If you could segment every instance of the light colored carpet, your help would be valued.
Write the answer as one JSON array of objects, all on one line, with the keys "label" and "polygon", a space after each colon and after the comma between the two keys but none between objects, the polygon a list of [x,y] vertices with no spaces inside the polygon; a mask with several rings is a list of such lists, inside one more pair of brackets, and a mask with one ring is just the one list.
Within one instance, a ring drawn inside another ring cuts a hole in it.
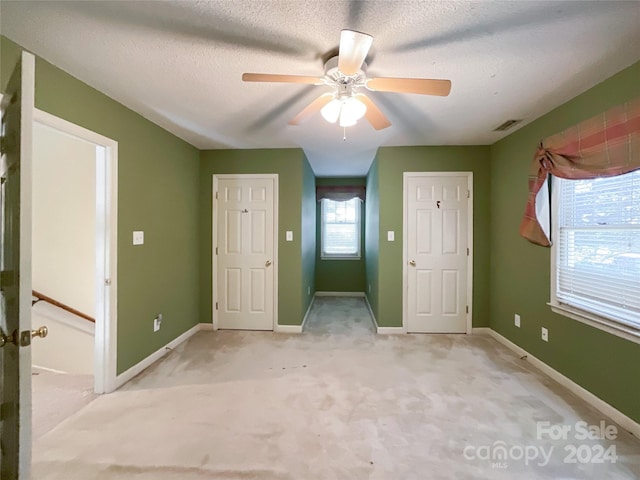
[{"label": "light colored carpet", "polygon": [[[200,332],[116,393],[102,396],[35,443],[33,479],[40,480],[193,480],[214,479],[369,480],[450,479],[636,479],[640,477],[640,442],[620,429],[616,441],[577,441],[571,436],[562,442],[536,438],[536,421],[573,426],[579,421],[612,423],[489,337],[456,335],[375,335],[362,298],[317,298],[305,334],[295,335],[239,331]],[[554,448],[548,464],[540,467],[541,457],[526,466],[523,458],[507,458],[506,464],[466,456],[483,456],[483,447],[494,447],[501,442],[517,457],[518,448]],[[590,450],[615,446],[617,463],[564,463],[567,444],[584,445]]]},{"label": "light colored carpet", "polygon": [[94,392],[94,379],[92,375],[56,373],[35,367],[32,370],[32,439],[36,440],[98,397]]}]

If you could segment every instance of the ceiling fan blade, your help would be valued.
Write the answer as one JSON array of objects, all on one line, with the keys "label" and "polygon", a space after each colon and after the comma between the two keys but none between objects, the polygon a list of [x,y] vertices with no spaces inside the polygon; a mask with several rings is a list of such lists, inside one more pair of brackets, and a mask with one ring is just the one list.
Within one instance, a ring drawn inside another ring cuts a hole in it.
[{"label": "ceiling fan blade", "polygon": [[357,73],[361,67],[368,53],[372,43],[373,37],[367,34],[350,30],[342,30],[341,33],[339,48],[338,69],[344,74],[348,76]]},{"label": "ceiling fan blade", "polygon": [[374,91],[409,93],[430,95],[443,96],[448,96],[451,89],[451,80],[431,79],[409,78],[375,78],[366,81],[366,87]]},{"label": "ceiling fan blade", "polygon": [[290,126],[291,125],[298,125],[306,120],[313,115],[319,111],[334,98],[333,94],[329,93],[324,93],[313,101],[292,119],[288,122]]},{"label": "ceiling fan blade", "polygon": [[364,104],[367,108],[365,115],[366,118],[369,122],[376,130],[380,130],[391,126],[391,122],[387,118],[382,112],[370,98],[363,94],[356,94],[355,98]]},{"label": "ceiling fan blade", "polygon": [[297,83],[304,84],[321,85],[325,84],[324,78],[320,77],[316,77],[296,75],[266,74],[262,73],[243,73],[242,80],[246,82],[265,82],[288,83]]}]

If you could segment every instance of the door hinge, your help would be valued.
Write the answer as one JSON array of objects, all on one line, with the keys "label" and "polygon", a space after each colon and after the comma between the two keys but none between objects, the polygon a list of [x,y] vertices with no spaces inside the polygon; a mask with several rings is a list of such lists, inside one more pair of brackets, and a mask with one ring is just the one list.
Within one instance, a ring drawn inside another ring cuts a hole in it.
[{"label": "door hinge", "polygon": [[466,308],[466,312],[468,315],[469,311],[469,308],[467,304]]},{"label": "door hinge", "polygon": [[215,197],[217,201],[218,198],[218,192],[215,192]]},{"label": "door hinge", "polygon": [[218,310],[218,302],[216,302],[216,310]]},{"label": "door hinge", "polygon": [[468,190],[467,193],[467,198],[470,198],[470,190]]},{"label": "door hinge", "polygon": [[466,252],[467,250],[467,256],[469,256],[470,252],[469,248],[467,246]]},{"label": "door hinge", "polygon": [[215,252],[216,255],[218,255],[218,247],[216,247]]}]

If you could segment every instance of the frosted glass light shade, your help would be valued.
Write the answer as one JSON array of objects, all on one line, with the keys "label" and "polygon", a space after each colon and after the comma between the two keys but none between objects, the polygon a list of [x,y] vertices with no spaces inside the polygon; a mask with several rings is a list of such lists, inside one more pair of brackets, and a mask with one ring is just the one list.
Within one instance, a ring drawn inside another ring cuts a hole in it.
[{"label": "frosted glass light shade", "polygon": [[342,106],[342,102],[335,98],[332,100],[321,109],[321,114],[325,120],[331,123],[335,123],[339,118]]},{"label": "frosted glass light shade", "polygon": [[334,123],[339,119],[340,126],[345,127],[356,125],[357,120],[363,117],[366,111],[366,105],[353,97],[344,97],[340,99],[334,99],[322,108],[321,111],[322,116],[330,123]]}]

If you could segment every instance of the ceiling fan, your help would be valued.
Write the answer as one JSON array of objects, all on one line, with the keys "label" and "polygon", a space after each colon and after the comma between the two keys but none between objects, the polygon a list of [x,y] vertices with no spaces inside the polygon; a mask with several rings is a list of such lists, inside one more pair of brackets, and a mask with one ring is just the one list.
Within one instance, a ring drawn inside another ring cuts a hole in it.
[{"label": "ceiling fan", "polygon": [[246,82],[270,82],[326,85],[333,88],[333,92],[320,95],[292,119],[288,123],[292,125],[298,125],[320,111],[323,117],[332,124],[338,121],[341,127],[353,126],[363,115],[377,131],[388,127],[392,124],[370,98],[359,91],[363,88],[373,91],[409,93],[429,95],[446,96],[450,93],[451,81],[442,79],[402,78],[367,78],[365,60],[373,41],[373,36],[352,30],[342,30],[340,40],[338,55],[325,62],[325,75],[321,77],[257,73],[243,73],[242,80]]}]

